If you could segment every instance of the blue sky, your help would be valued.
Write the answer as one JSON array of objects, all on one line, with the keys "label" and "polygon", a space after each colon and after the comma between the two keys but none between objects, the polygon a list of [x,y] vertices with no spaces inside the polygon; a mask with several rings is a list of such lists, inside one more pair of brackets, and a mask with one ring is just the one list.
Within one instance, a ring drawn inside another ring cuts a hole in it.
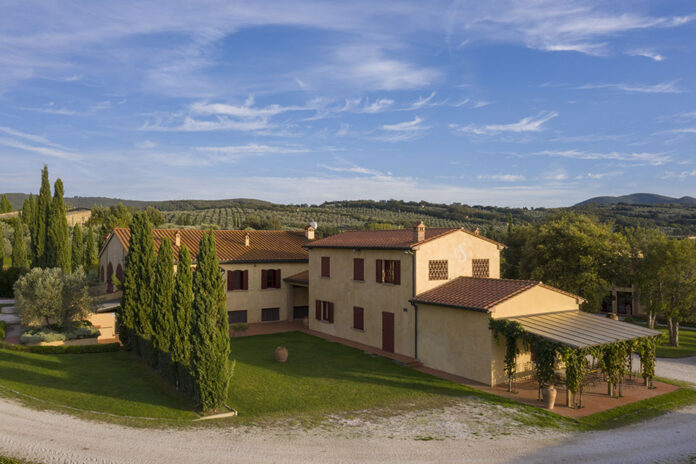
[{"label": "blue sky", "polygon": [[3,0],[0,29],[0,191],[37,191],[42,164],[66,183],[66,195],[95,195],[137,199],[217,198],[250,197],[285,203],[313,203],[341,199],[397,199],[509,206],[566,206],[595,195],[652,192],[676,196],[696,195],[696,5],[688,1],[558,1],[360,2],[263,1],[153,2],[43,2]]}]

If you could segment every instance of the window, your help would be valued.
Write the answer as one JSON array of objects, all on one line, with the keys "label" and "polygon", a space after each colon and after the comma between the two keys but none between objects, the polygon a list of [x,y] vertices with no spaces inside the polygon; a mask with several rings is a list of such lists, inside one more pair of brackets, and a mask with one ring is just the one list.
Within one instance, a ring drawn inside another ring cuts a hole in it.
[{"label": "window", "polygon": [[429,280],[448,280],[448,260],[429,260]]},{"label": "window", "polygon": [[364,281],[364,259],[360,258],[354,258],[353,262],[354,266],[353,272],[354,276],[353,275],[353,280],[360,281]]},{"label": "window", "polygon": [[400,285],[400,260],[376,260],[376,281],[380,283],[390,283],[396,285]]},{"label": "window", "polygon": [[281,273],[280,268],[276,270],[262,270],[261,283],[261,289],[274,288],[281,288]]},{"label": "window", "polygon": [[315,316],[316,320],[321,320],[326,321],[330,323],[334,323],[334,304],[331,302],[316,300],[315,312]]},{"label": "window", "polygon": [[472,259],[472,276],[480,278],[489,278],[489,259]]},{"label": "window", "polygon": [[261,319],[263,322],[270,321],[278,321],[279,319],[279,308],[263,308],[262,310]]},{"label": "window", "polygon": [[364,330],[364,308],[360,307],[353,307],[353,329]]},{"label": "window", "polygon": [[248,290],[248,271],[234,270],[236,271],[227,271],[227,291],[242,290]]},{"label": "window", "polygon": [[308,306],[295,306],[293,309],[293,319],[301,319],[308,318]]},{"label": "window", "polygon": [[228,312],[228,321],[230,324],[237,323],[247,323],[247,311],[245,310],[238,310],[236,311],[232,311]]},{"label": "window", "polygon": [[330,257],[321,257],[321,277],[330,277]]}]

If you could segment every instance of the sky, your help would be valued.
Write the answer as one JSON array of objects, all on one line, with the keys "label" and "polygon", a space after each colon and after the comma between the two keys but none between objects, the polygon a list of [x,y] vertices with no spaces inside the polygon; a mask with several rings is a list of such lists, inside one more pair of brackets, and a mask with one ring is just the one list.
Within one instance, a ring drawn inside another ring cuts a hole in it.
[{"label": "sky", "polygon": [[104,196],[142,200],[256,198],[282,203],[310,203],[354,199],[394,199],[504,206],[567,206],[594,196],[649,192],[673,196],[696,195],[696,4],[691,1],[577,1],[573,0],[431,1],[176,1],[60,2],[0,0],[0,192],[37,192],[43,165],[64,181],[67,196]]}]

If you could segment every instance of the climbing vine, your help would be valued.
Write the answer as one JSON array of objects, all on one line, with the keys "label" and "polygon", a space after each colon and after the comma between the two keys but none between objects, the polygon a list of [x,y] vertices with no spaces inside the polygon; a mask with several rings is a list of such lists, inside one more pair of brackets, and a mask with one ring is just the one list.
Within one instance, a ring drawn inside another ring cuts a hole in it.
[{"label": "climbing vine", "polygon": [[566,367],[566,386],[568,390],[573,395],[572,406],[576,408],[582,407],[582,394],[585,384],[585,377],[588,366],[587,356],[590,352],[584,349],[562,348],[561,355]]},{"label": "climbing vine", "polygon": [[519,353],[518,339],[524,339],[526,333],[522,327],[518,322],[504,319],[500,319],[496,320],[491,318],[489,321],[489,327],[497,338],[500,334],[505,338],[506,342],[505,367],[505,373],[508,380],[508,391],[512,391],[513,382],[516,371],[517,357]]},{"label": "climbing vine", "polygon": [[558,344],[551,342],[535,336],[530,338],[528,342],[533,355],[534,363],[533,361],[535,375],[539,383],[540,388],[545,384],[553,383],[555,375],[555,367],[557,355],[560,348]]},{"label": "climbing vine", "polygon": [[616,390],[628,370],[626,360],[628,349],[628,343],[621,341],[602,346],[602,356],[601,361],[603,369],[607,376],[609,383],[609,396],[615,396],[621,395]]}]

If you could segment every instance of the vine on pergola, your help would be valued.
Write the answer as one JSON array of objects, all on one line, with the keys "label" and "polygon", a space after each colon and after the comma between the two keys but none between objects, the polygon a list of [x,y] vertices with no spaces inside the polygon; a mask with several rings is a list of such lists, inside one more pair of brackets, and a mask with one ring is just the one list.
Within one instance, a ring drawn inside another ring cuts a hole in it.
[{"label": "vine on pergola", "polygon": [[587,358],[590,355],[598,359],[602,370],[606,375],[609,382],[609,396],[620,395],[620,386],[624,377],[631,370],[631,355],[635,350],[641,358],[642,374],[646,385],[651,389],[654,372],[656,341],[657,337],[648,337],[637,340],[625,341],[621,340],[596,347],[582,348],[574,348],[561,345],[526,332],[519,322],[505,319],[490,319],[489,321],[489,327],[496,337],[503,336],[506,342],[505,371],[508,383],[508,391],[512,391],[516,371],[520,343],[534,354],[534,371],[540,386],[553,382],[555,362],[559,355],[566,366],[566,387],[573,396],[572,407],[582,407],[582,394],[585,383],[585,378],[589,365]]}]

